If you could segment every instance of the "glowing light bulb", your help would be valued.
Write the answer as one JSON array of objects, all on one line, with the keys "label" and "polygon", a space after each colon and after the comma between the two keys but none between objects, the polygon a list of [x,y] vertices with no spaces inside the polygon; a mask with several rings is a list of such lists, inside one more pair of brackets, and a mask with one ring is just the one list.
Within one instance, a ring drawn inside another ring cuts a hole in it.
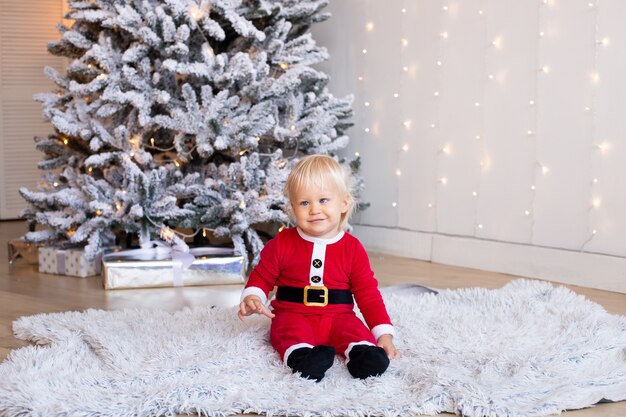
[{"label": "glowing light bulb", "polygon": [[544,37],[545,36],[545,32],[544,31],[540,31],[539,34],[540,37]]},{"label": "glowing light bulb", "polygon": [[205,237],[206,237],[207,233],[206,228],[203,228],[202,231],[202,236]]},{"label": "glowing light bulb", "polygon": [[535,133],[531,130],[528,130],[527,133],[528,136],[531,136]]},{"label": "glowing light bulb", "polygon": [[403,122],[403,126],[408,129],[409,128],[411,127],[411,121],[409,120],[407,120]]},{"label": "glowing light bulb", "polygon": [[480,103],[478,102],[476,102],[474,103],[475,107],[480,107]]},{"label": "glowing light bulb", "polygon": [[440,36],[442,39],[447,39],[449,35],[448,32],[442,32],[441,31]]},{"label": "glowing light bulb", "polygon": [[407,9],[406,11],[406,8],[402,8],[401,11],[402,13],[406,13]]},{"label": "glowing light bulb", "polygon": [[590,111],[592,109],[588,106],[587,106],[583,109],[586,111]]},{"label": "glowing light bulb", "polygon": [[394,93],[393,96],[394,98],[398,98],[399,96],[399,94],[398,93]]},{"label": "glowing light bulb", "polygon": [[368,31],[372,31],[374,28],[374,24],[373,22],[369,22],[365,25],[365,29]]},{"label": "glowing light bulb", "polygon": [[472,194],[475,198],[476,197],[478,196],[478,192],[474,191],[473,190]]},{"label": "glowing light bulb", "polygon": [[601,200],[598,198],[594,198],[592,202],[593,207],[596,208],[600,207],[601,203]]},{"label": "glowing light bulb", "polygon": [[449,9],[450,8],[446,5],[445,4],[442,8],[443,11],[448,11]]},{"label": "glowing light bulb", "polygon": [[450,145],[447,145],[442,148],[442,152],[446,154],[450,154],[451,150],[449,146]]},{"label": "glowing light bulb", "polygon": [[546,166],[541,166],[541,171],[543,175],[545,175],[549,172],[549,168]]},{"label": "glowing light bulb", "polygon": [[428,203],[427,206],[429,208],[433,208],[433,204],[432,203]]},{"label": "glowing light bulb", "polygon": [[439,92],[437,91],[436,91],[432,94],[436,97],[439,96]]},{"label": "glowing light bulb", "polygon": [[595,229],[592,230],[592,235],[596,235],[597,234],[597,230]]},{"label": "glowing light bulb", "polygon": [[477,224],[477,228],[479,229],[483,229],[483,224]]},{"label": "glowing light bulb", "polygon": [[446,177],[442,177],[440,180],[440,182],[444,185],[446,185],[448,183],[448,179]]},{"label": "glowing light bulb", "polygon": [[365,54],[367,54],[367,49],[362,49],[362,53]]},{"label": "glowing light bulb", "polygon": [[240,200],[239,204],[239,208],[241,209],[245,209],[246,208],[246,204],[244,200],[242,200],[244,199]]},{"label": "glowing light bulb", "polygon": [[599,182],[598,178],[593,178],[593,183],[598,183]]},{"label": "glowing light bulb", "polygon": [[359,81],[363,81],[364,79],[364,77],[362,76],[358,76],[357,79]]},{"label": "glowing light bulb", "polygon": [[53,186],[56,187],[60,186],[59,185],[59,183],[55,181],[54,183],[53,181]]},{"label": "glowing light bulb", "polygon": [[478,13],[478,14],[482,16],[484,13],[484,11],[483,10],[479,10]]},{"label": "glowing light bulb", "polygon": [[88,172],[91,173],[93,172],[93,167],[89,166],[91,167],[88,167]]},{"label": "glowing light bulb", "polygon": [[476,135],[475,138],[475,139],[480,140],[481,138],[481,136],[480,135]]},{"label": "glowing light bulb", "polygon": [[408,44],[408,40],[406,38],[402,38],[404,39],[401,39],[401,43],[403,46],[407,46]]},{"label": "glowing light bulb", "polygon": [[355,152],[354,154],[356,157],[360,157],[360,153],[359,152]]},{"label": "glowing light bulb", "polygon": [[535,191],[536,189],[535,185],[531,185],[530,188],[532,191]]},{"label": "glowing light bulb", "polygon": [[153,148],[155,144],[155,140],[154,137],[151,137],[150,140],[151,145]]},{"label": "glowing light bulb", "polygon": [[409,70],[410,69],[406,66],[402,66],[404,67],[402,68],[404,72],[408,72]]},{"label": "glowing light bulb", "polygon": [[100,216],[102,213],[102,211],[100,210],[96,210],[95,214],[98,216]]},{"label": "glowing light bulb", "polygon": [[494,75],[493,74],[489,74],[488,77],[488,79],[493,80],[494,79]]},{"label": "glowing light bulb", "polygon": [[176,160],[173,161],[176,167],[180,167],[180,163]]},{"label": "glowing light bulb", "polygon": [[192,2],[189,6],[188,9],[189,14],[191,15],[193,19],[197,21],[201,19],[202,18],[204,13],[198,5]]},{"label": "glowing light bulb", "polygon": [[392,202],[392,207],[395,207],[393,208],[397,207],[397,202],[393,201],[395,202]]},{"label": "glowing light bulb", "polygon": [[544,66],[540,68],[540,71],[546,74],[550,72],[550,67],[548,66]]},{"label": "glowing light bulb", "polygon": [[289,64],[285,63],[280,63],[279,65],[281,69],[286,70],[289,68]]},{"label": "glowing light bulb", "polygon": [[604,46],[608,46],[609,44],[609,38],[608,38],[604,37],[606,38],[601,39],[603,40],[597,41],[597,43],[602,45]]},{"label": "glowing light bulb", "polygon": [[369,133],[370,131],[370,129],[369,128],[365,128],[364,131],[365,133]]},{"label": "glowing light bulb", "polygon": [[607,142],[602,142],[601,144],[597,145],[597,148],[603,153],[607,152],[610,148],[610,144]]},{"label": "glowing light bulb", "polygon": [[370,103],[366,101],[364,104],[365,107],[369,107],[370,105]]},{"label": "glowing light bulb", "polygon": [[593,72],[595,73],[590,74],[590,78],[593,83],[596,84],[599,82],[599,74],[597,72]]},{"label": "glowing light bulb", "polygon": [[404,152],[408,152],[409,150],[409,146],[408,144],[404,144],[402,147],[402,149]]},{"label": "glowing light bulb", "polygon": [[436,124],[434,123],[432,123],[431,126],[431,128],[436,128]]},{"label": "glowing light bulb", "polygon": [[439,60],[436,62],[437,66],[442,66],[442,61]]},{"label": "glowing light bulb", "polygon": [[64,145],[68,145],[69,141],[67,138],[63,138],[63,141]]},{"label": "glowing light bulb", "polygon": [[525,210],[524,213],[527,217],[528,216],[530,215],[530,211],[529,210]]},{"label": "glowing light bulb", "polygon": [[400,169],[396,169],[395,174],[397,176],[401,176],[402,174]]},{"label": "glowing light bulb", "polygon": [[534,100],[530,100],[529,103],[529,105],[533,106],[534,104],[535,106],[535,101]]},{"label": "glowing light bulb", "polygon": [[492,41],[492,46],[493,46],[498,49],[501,48],[502,43],[502,39],[499,37],[498,37]]}]

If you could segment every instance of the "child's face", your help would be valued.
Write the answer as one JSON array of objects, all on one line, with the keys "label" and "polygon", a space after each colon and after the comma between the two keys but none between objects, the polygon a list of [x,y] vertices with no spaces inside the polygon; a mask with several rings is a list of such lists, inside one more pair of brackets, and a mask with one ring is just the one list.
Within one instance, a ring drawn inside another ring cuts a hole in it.
[{"label": "child's face", "polygon": [[348,201],[347,196],[341,194],[335,184],[328,184],[322,188],[304,188],[296,190],[292,195],[291,202],[292,209],[295,216],[297,226],[306,234],[313,237],[322,238],[331,238],[337,235],[341,221],[341,215],[347,212],[348,208]]}]

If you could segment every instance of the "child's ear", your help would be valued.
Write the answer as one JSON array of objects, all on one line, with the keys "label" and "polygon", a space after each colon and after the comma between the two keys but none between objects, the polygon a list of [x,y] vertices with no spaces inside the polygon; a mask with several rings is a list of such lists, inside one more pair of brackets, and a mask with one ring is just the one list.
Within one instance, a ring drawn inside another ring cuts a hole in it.
[{"label": "child's ear", "polygon": [[348,194],[345,194],[342,202],[341,213],[347,213],[349,206],[349,199]]}]

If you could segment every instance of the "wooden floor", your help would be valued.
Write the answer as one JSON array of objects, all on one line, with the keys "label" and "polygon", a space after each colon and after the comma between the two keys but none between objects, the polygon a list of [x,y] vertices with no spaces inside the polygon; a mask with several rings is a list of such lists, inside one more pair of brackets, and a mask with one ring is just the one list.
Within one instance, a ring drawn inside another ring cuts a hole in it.
[{"label": "wooden floor", "polygon": [[[156,307],[171,311],[187,307],[203,305],[232,306],[238,302],[241,287],[236,285],[227,286],[103,291],[100,277],[80,278],[59,276],[37,273],[37,266],[18,259],[11,268],[7,261],[7,242],[22,235],[26,231],[23,222],[0,222],[0,360],[4,360],[10,351],[26,344],[12,336],[11,322],[20,316],[91,308],[104,309],[120,309],[128,307]],[[403,283],[414,283],[437,288],[451,288],[472,287],[499,288],[516,277],[508,275],[440,265],[408,259],[371,253],[372,266],[382,286]],[[604,306],[606,310],[614,314],[626,315],[626,294],[621,294],[570,286],[575,291]],[[565,417],[626,417],[626,402],[612,404],[601,404],[594,408],[563,413]]]}]

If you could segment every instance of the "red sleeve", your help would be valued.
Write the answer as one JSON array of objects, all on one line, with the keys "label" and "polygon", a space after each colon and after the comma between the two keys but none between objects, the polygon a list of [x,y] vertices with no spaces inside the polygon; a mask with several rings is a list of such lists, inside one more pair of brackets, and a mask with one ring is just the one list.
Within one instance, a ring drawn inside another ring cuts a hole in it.
[{"label": "red sleeve", "polygon": [[361,311],[366,322],[370,329],[382,324],[391,324],[391,322],[378,287],[378,283],[371,268],[368,256],[365,250],[359,241],[355,239],[354,244],[350,278],[351,284],[351,288],[358,306]]},{"label": "red sleeve", "polygon": [[245,288],[256,287],[264,291],[266,297],[274,287],[280,275],[279,260],[279,249],[280,245],[279,240],[279,236],[277,236],[269,241],[268,241],[261,252],[259,262],[252,271]]}]

